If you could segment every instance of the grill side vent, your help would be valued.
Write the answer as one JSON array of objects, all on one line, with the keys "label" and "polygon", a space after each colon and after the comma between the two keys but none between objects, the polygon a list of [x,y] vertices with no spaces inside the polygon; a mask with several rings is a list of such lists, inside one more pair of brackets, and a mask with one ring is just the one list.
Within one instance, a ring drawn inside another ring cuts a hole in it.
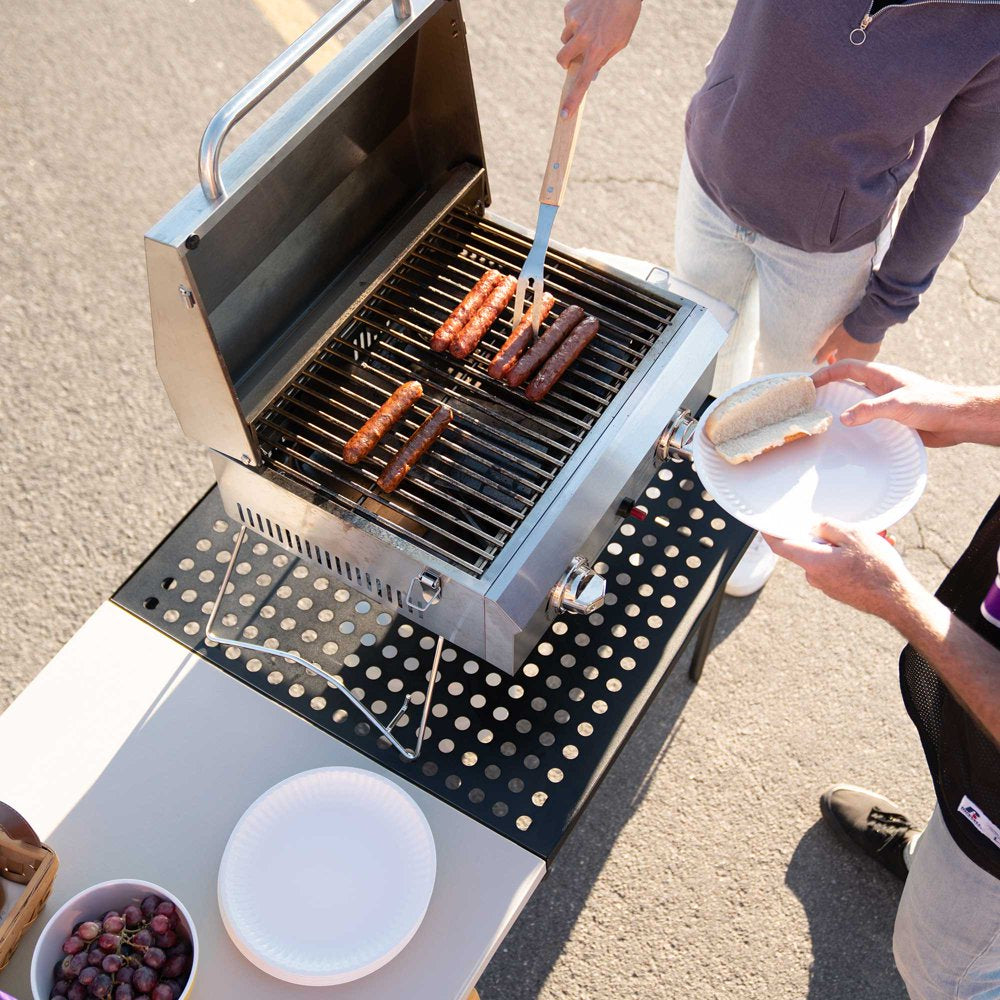
[{"label": "grill side vent", "polygon": [[402,593],[361,567],[290,531],[271,519],[237,502],[238,516],[243,523],[253,530],[271,539],[298,556],[316,563],[325,570],[349,583],[353,588],[363,590],[381,602],[403,609],[404,597]]}]

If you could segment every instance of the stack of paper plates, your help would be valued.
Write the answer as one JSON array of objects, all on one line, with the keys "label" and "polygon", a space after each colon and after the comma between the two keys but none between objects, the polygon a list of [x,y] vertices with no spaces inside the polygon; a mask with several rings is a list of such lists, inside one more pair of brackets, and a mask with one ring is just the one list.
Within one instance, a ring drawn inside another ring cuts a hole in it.
[{"label": "stack of paper plates", "polygon": [[392,960],[413,937],[428,907],[436,873],[436,853],[428,821],[411,797],[392,781],[363,769],[330,767],[304,772],[282,781],[257,799],[237,823],[223,855],[217,887],[223,923],[238,949],[261,970],[290,983],[321,986],[341,984],[366,976]]}]

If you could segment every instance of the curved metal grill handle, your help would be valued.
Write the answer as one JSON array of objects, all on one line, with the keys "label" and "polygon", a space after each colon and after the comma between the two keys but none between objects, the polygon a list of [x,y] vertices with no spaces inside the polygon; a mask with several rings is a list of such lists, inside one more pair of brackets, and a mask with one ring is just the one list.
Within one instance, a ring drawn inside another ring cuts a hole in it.
[{"label": "curved metal grill handle", "polygon": [[[225,198],[226,193],[221,176],[221,154],[224,141],[232,128],[325,43],[373,0],[345,0],[330,10],[235,95],[213,116],[202,137],[199,153],[199,176],[202,189],[209,202]],[[411,17],[411,0],[392,0],[395,17],[401,21]]]}]

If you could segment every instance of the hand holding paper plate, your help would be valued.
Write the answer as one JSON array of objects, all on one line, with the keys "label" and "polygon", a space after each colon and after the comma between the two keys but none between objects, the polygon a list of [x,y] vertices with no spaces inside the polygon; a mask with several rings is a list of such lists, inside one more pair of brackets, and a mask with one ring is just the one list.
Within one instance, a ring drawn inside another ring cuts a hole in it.
[{"label": "hand holding paper plate", "polygon": [[770,375],[741,384],[711,405],[701,417],[693,445],[695,466],[704,485],[723,509],[750,527],[782,538],[809,537],[816,523],[829,517],[879,532],[892,526],[913,508],[926,486],[926,452],[917,432],[892,421],[882,420],[854,428],[841,423],[840,415],[853,404],[874,394],[855,382],[832,382],[818,389],[813,410],[826,410],[833,416],[827,431],[821,431],[819,416],[813,411],[798,420],[812,435],[754,455],[753,459],[731,465],[707,436],[706,428],[717,425],[712,416],[734,395],[773,379]]}]

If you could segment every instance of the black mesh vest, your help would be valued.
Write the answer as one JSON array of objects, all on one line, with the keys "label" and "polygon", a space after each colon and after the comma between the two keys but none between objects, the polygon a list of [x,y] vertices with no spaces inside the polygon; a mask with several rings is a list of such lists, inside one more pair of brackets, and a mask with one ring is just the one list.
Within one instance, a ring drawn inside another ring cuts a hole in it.
[{"label": "black mesh vest", "polygon": [[[914,649],[907,645],[900,658],[900,676],[903,698],[908,712],[919,732],[945,823],[959,847],[975,863],[1000,880],[1000,850],[957,809],[965,795],[994,823],[1000,827],[1000,749],[955,699],[926,660]],[[998,498],[968,547],[941,584],[936,597],[960,619],[991,644],[1000,649],[1000,628],[988,622],[980,613],[980,605],[997,573],[997,552],[1000,545],[1000,502]]]}]

